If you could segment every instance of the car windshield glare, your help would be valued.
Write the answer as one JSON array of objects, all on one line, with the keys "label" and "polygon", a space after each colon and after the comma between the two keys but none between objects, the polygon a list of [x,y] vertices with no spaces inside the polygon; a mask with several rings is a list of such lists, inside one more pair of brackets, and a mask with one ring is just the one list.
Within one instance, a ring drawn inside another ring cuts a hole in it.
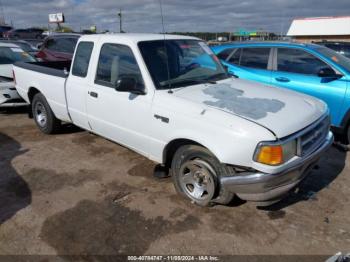
[{"label": "car windshield glare", "polygon": [[197,40],[156,40],[154,41],[144,41],[139,43],[139,48],[157,89],[166,89],[180,87],[228,78],[228,75],[218,59],[211,50],[204,42]]},{"label": "car windshield glare", "polygon": [[339,54],[335,51],[326,47],[319,47],[318,46],[317,51],[331,60],[335,63],[339,65],[345,69],[349,74],[350,72],[350,59],[346,57],[343,55]]}]

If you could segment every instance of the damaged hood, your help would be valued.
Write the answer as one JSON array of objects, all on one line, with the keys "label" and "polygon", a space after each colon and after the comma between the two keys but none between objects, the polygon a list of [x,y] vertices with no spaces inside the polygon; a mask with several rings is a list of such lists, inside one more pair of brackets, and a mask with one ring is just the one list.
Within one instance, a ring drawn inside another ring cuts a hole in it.
[{"label": "damaged hood", "polygon": [[208,109],[215,109],[247,119],[267,128],[275,134],[278,138],[282,138],[301,130],[314,122],[327,112],[327,107],[325,103],[315,98],[288,90],[264,85],[244,80],[231,78],[226,80],[221,81],[216,84],[206,84],[186,87],[181,89],[175,90],[173,95],[196,103],[200,103],[208,107]]}]

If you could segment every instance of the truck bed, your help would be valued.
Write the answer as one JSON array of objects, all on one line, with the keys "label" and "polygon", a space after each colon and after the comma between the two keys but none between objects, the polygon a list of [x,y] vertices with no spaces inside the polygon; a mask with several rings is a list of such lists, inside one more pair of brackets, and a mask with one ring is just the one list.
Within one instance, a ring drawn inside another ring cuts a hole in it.
[{"label": "truck bed", "polygon": [[55,61],[53,62],[19,62],[15,63],[15,66],[37,72],[53,76],[66,78],[67,76],[64,71],[65,71],[69,72],[71,65],[71,61]]},{"label": "truck bed", "polygon": [[64,121],[70,121],[70,119],[67,110],[65,91],[65,83],[68,76],[65,72],[69,72],[71,61],[66,62],[39,62],[27,63],[19,62],[14,64],[13,69],[15,75],[16,87],[18,94],[28,103],[30,103],[30,98],[29,93],[34,90],[41,92],[45,97],[56,117]]}]

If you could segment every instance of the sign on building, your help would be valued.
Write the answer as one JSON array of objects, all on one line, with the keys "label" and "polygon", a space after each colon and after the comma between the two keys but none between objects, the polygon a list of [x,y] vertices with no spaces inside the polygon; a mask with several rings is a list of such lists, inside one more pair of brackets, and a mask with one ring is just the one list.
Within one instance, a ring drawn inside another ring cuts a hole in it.
[{"label": "sign on building", "polygon": [[55,14],[49,14],[49,23],[64,23],[65,21],[64,14],[62,13],[57,13]]}]

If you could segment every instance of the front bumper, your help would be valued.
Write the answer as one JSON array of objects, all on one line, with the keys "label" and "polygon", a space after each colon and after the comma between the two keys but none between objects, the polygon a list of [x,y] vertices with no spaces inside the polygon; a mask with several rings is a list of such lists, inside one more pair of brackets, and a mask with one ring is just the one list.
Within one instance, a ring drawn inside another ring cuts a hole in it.
[{"label": "front bumper", "polygon": [[272,174],[256,172],[249,172],[242,174],[241,172],[239,176],[223,177],[220,179],[221,185],[225,191],[233,192],[243,200],[259,202],[275,202],[281,199],[305,177],[314,166],[322,155],[333,143],[333,134],[329,132],[324,142],[312,153],[295,161],[292,165],[288,165],[285,169],[277,173]]}]

